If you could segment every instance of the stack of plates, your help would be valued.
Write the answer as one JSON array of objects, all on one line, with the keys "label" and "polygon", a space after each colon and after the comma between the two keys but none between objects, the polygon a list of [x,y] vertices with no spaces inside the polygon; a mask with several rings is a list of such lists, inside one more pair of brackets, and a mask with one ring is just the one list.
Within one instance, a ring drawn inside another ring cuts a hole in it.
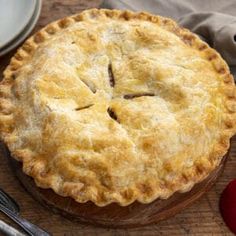
[{"label": "stack of plates", "polygon": [[0,0],[0,56],[2,56],[18,46],[19,44],[23,42],[33,29],[39,17],[41,9],[42,1],[43,0]]}]

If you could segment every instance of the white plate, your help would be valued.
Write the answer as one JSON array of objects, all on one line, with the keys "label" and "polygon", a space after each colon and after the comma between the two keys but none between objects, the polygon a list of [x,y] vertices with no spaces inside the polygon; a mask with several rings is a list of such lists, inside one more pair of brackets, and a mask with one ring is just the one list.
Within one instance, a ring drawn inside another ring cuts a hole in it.
[{"label": "white plate", "polygon": [[0,0],[0,48],[2,48],[20,34],[21,32],[26,26],[32,17],[34,13],[36,5],[37,0]]},{"label": "white plate", "polygon": [[[40,15],[42,3],[42,0],[36,0],[36,5],[35,10],[33,14],[32,18],[28,24],[25,28],[20,34],[17,38],[16,38],[9,44],[2,48],[0,48],[0,56],[2,56],[4,55],[15,48],[26,39],[26,37],[30,34],[37,22]],[[24,0],[19,0],[22,1]],[[30,0],[26,0],[28,1]]]}]

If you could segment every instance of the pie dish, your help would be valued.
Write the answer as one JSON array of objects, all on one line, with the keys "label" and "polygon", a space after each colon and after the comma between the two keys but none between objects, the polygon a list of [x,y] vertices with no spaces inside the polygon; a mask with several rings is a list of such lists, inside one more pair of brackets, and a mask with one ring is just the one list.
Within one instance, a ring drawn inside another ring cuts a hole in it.
[{"label": "pie dish", "polygon": [[42,188],[52,188],[58,195],[71,197],[80,203],[91,201],[100,207],[115,202],[122,206],[128,205],[135,201],[148,204],[158,198],[166,199],[177,191],[184,192],[189,191],[194,185],[207,177],[218,165],[229,147],[229,141],[236,131],[236,98],[234,81],[227,65],[218,53],[192,33],[176,24],[173,20],[149,14],[115,10],[91,9],[52,23],[47,26],[27,40],[17,52],[4,72],[4,78],[0,86],[0,126],[1,138],[5,142],[14,158],[23,163],[23,171],[34,179],[35,183]]}]

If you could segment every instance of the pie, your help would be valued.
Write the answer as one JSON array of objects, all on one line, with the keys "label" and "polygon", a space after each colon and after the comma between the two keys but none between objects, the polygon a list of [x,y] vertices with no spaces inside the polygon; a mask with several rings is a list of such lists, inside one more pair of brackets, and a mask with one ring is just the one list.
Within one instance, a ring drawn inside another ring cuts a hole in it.
[{"label": "pie", "polygon": [[134,202],[149,203],[158,198],[166,199],[176,192],[185,192],[204,179],[218,166],[229,147],[230,138],[236,133],[236,92],[233,78],[226,63],[217,52],[191,32],[182,28],[170,19],[145,13],[136,13],[128,11],[91,9],[50,24],[28,39],[17,52],[4,72],[4,78],[0,86],[0,129],[1,137],[15,159],[23,163],[23,171],[34,179],[36,185],[42,188],[52,188],[58,195],[71,197],[80,203],[91,201],[100,207],[115,202],[123,207]]}]

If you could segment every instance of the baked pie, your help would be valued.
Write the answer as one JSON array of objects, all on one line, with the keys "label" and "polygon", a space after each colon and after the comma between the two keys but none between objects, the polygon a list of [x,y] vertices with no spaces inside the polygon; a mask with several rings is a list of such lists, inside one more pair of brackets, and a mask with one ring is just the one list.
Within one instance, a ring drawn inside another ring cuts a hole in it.
[{"label": "baked pie", "polygon": [[80,203],[91,201],[100,207],[114,202],[125,206],[137,200],[142,203],[149,203],[158,198],[166,199],[177,191],[182,192],[189,191],[194,185],[208,176],[219,164],[229,147],[229,141],[236,131],[236,97],[234,81],[227,65],[218,53],[192,33],[182,28],[170,19],[145,13],[136,13],[128,11],[91,9],[50,24],[27,40],[17,52],[4,72],[4,78],[0,86],[1,99],[0,122],[1,138],[7,145],[13,157],[23,163],[23,171],[33,178],[38,187],[52,189],[61,196],[68,196]]}]

